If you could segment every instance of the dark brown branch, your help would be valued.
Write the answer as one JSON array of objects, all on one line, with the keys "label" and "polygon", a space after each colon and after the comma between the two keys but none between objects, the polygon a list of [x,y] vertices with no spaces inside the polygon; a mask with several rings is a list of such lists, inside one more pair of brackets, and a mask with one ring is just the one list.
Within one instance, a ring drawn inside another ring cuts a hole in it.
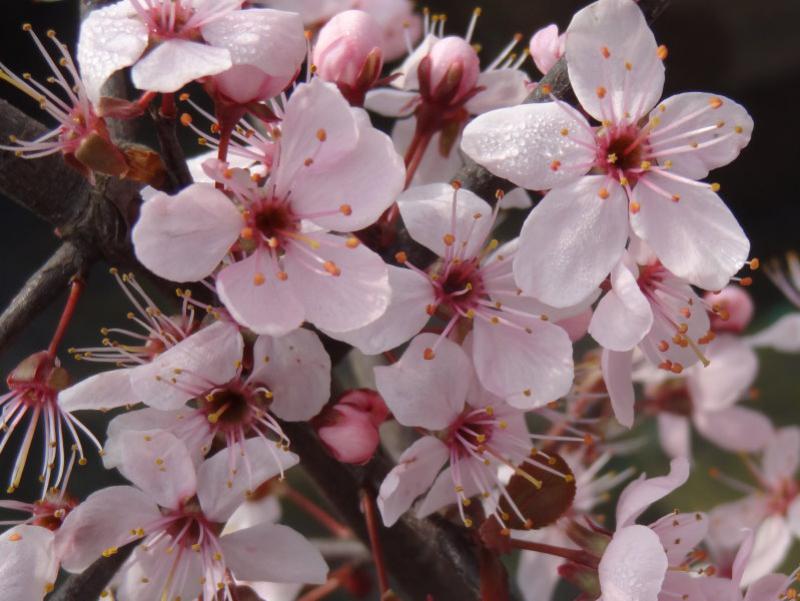
[{"label": "dark brown branch", "polygon": [[151,112],[161,151],[161,156],[167,172],[167,182],[165,182],[165,192],[174,193],[194,182],[189,171],[183,149],[178,139],[176,127],[176,118],[164,115],[159,109],[154,107]]},{"label": "dark brown branch", "polygon": [[82,573],[73,575],[64,582],[52,596],[48,597],[48,601],[86,601],[92,599],[98,599],[113,577],[133,551],[140,541],[135,541],[122,547],[114,554],[108,557],[104,557],[97,560]]}]

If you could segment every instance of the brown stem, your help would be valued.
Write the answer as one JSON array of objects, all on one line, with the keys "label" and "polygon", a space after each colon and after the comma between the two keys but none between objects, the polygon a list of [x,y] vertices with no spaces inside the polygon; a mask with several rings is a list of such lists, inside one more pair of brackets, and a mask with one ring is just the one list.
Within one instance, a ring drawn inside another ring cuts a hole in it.
[{"label": "brown stem", "polygon": [[542,543],[531,541],[527,541],[516,539],[512,539],[508,542],[512,547],[541,553],[562,558],[596,570],[598,564],[598,558],[582,550],[570,549]]},{"label": "brown stem", "polygon": [[175,117],[174,96],[170,111],[170,104],[164,107],[163,102],[161,108],[151,108],[151,114],[156,127],[156,132],[161,152],[161,157],[166,169],[168,182],[167,191],[173,193],[191,184],[193,180],[188,168],[184,152],[177,135],[177,121]]},{"label": "brown stem", "polygon": [[383,552],[380,539],[378,532],[378,516],[374,498],[370,492],[366,490],[361,490],[362,505],[373,558],[378,578],[380,592],[382,596],[390,589]]},{"label": "brown stem", "polygon": [[97,560],[81,573],[70,576],[52,595],[48,597],[48,601],[86,601],[92,599],[98,599],[113,577],[133,551],[140,541],[134,541],[122,547],[114,554]]},{"label": "brown stem", "polygon": [[341,523],[321,507],[285,482],[281,485],[280,490],[287,498],[326,528],[337,538],[353,538],[353,533],[349,528]]}]

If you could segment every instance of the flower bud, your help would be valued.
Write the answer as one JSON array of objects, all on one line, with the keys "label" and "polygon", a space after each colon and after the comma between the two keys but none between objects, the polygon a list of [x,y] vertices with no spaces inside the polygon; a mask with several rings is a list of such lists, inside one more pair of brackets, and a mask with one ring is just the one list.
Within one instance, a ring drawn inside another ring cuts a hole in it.
[{"label": "flower bud", "polygon": [[321,29],[313,53],[313,62],[319,75],[323,80],[335,83],[341,88],[365,91],[378,79],[383,65],[382,42],[379,25],[371,15],[359,10],[348,10],[336,15]]},{"label": "flower bud", "polygon": [[743,331],[749,324],[754,312],[754,303],[749,293],[740,286],[729,286],[717,293],[706,293],[703,298],[712,306],[711,329],[715,331],[726,331],[738,333]]},{"label": "flower bud", "polygon": [[454,36],[448,36],[436,42],[427,56],[421,61],[418,72],[421,92],[423,96],[435,102],[454,105],[466,100],[467,95],[475,89],[480,71],[479,59],[475,50],[467,41],[462,38]]},{"label": "flower bud", "polygon": [[551,69],[564,53],[565,47],[565,34],[559,35],[558,28],[554,23],[535,32],[530,41],[529,47],[530,53],[536,66],[542,74],[546,74]]},{"label": "flower bud", "polygon": [[335,405],[326,409],[316,421],[317,434],[330,453],[339,461],[344,463],[361,464],[366,463],[373,455],[380,441],[378,428],[388,415],[388,410],[382,398],[375,391],[361,389],[349,391],[343,395]]}]

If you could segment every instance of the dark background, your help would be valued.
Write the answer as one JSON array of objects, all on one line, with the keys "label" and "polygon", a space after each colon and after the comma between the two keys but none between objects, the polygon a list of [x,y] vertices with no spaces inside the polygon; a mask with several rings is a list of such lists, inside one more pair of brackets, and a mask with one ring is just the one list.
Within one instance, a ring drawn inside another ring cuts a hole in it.
[{"label": "dark background", "polygon": [[[665,95],[694,90],[714,92],[732,98],[747,107],[756,122],[751,144],[733,164],[715,172],[712,179],[722,184],[721,194],[739,219],[752,242],[752,253],[763,261],[800,246],[798,231],[800,224],[800,116],[797,109],[800,103],[800,3],[795,0],[675,0],[653,26],[658,41],[669,46]],[[18,74],[28,70],[41,79],[46,76],[44,63],[20,25],[30,21],[41,35],[49,28],[56,29],[61,40],[74,47],[77,30],[77,0],[34,2],[30,0],[6,0],[0,25],[0,60]],[[0,265],[0,306],[5,306],[33,270],[43,263],[59,244],[51,229],[5,198],[0,198],[0,239],[4,248]],[[588,2],[573,0],[495,0],[486,2],[473,40],[482,44],[483,61],[487,64],[516,31],[528,38],[536,29],[555,21],[563,31],[573,13]],[[107,272],[108,265],[98,265],[91,274],[88,288],[64,342],[64,347],[94,345],[100,341],[99,327],[124,324],[128,305]],[[781,424],[796,423],[799,380],[796,358],[763,353],[764,372],[757,383],[762,390],[762,407]],[[46,347],[60,311],[59,305],[39,317],[9,348],[0,349],[0,371],[4,376],[26,355]],[[757,277],[752,290],[761,308],[756,327],[790,308],[764,277]],[[708,495],[708,485],[701,469],[678,498],[685,509],[706,508],[730,494]],[[473,5],[459,0],[438,0],[428,3],[433,12],[448,12],[447,32],[464,33]],[[79,497],[113,480],[114,475],[95,468],[93,459],[88,468],[98,478],[74,478],[72,489]],[[1,81],[0,95],[47,123],[37,107]],[[656,448],[639,459],[640,465],[661,474],[666,464]],[[696,457],[700,463],[727,463],[731,459],[703,446]],[[9,474],[15,446],[14,441],[0,458],[0,475]],[[85,364],[77,364],[63,353],[64,364],[77,378],[88,373]],[[92,415],[86,421],[102,437],[102,419]],[[17,498],[33,498],[36,490],[22,490]],[[530,60],[524,66],[534,78],[539,76]],[[29,474],[38,468],[36,459],[28,468]]]}]

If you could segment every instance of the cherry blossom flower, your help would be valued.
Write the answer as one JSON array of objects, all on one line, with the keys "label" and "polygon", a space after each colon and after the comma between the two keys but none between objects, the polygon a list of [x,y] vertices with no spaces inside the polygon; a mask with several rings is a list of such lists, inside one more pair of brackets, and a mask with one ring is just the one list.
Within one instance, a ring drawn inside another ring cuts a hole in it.
[{"label": "cherry blossom flower", "polygon": [[431,316],[440,311],[447,323],[440,337],[423,352],[428,359],[434,357],[440,344],[451,333],[472,324],[474,339],[472,353],[476,371],[483,386],[515,407],[527,409],[541,406],[566,394],[571,386],[573,373],[571,344],[566,332],[547,320],[571,313],[563,311],[549,315],[549,309],[532,299],[519,296],[511,271],[511,259],[516,251],[514,241],[498,249],[494,239],[485,246],[496,216],[488,204],[472,192],[443,184],[433,184],[409,189],[400,196],[397,204],[406,227],[412,238],[441,257],[427,272],[413,266],[402,253],[396,258],[409,269],[390,267],[389,276],[394,295],[385,315],[364,328],[344,333],[341,338],[364,352],[375,354],[396,347],[420,331]]},{"label": "cherry blossom flower", "polygon": [[[239,337],[238,344],[222,345],[210,338],[209,345],[219,344],[226,352],[215,352],[216,359],[223,368],[216,371],[195,371],[187,359],[210,354],[205,345],[194,346],[194,337],[190,337],[131,378],[133,387],[143,399],[159,399],[148,404],[158,407],[133,411],[114,418],[109,425],[104,460],[106,467],[118,466],[125,452],[125,436],[129,431],[166,430],[180,438],[198,462],[207,452],[215,439],[227,449],[232,467],[239,463],[245,441],[252,437],[262,441],[278,464],[278,454],[273,448],[286,449],[290,443],[276,417],[288,421],[305,421],[317,415],[329,398],[331,361],[317,335],[308,330],[299,329],[280,338],[259,336],[252,345],[252,366],[245,374],[245,350]],[[187,401],[193,402],[191,407],[184,406]],[[172,389],[168,397],[164,388]]]},{"label": "cherry blossom flower", "polygon": [[748,464],[757,480],[757,487],[738,481],[715,470],[711,473],[719,478],[721,482],[749,494],[745,498],[715,507],[710,513],[709,543],[716,554],[721,556],[734,551],[746,537],[746,529],[754,530],[755,536],[752,552],[743,574],[742,584],[746,586],[775,569],[782,562],[789,550],[793,536],[800,536],[800,487],[795,477],[800,459],[800,429],[791,426],[777,430],[764,449],[760,466]]},{"label": "cherry blossom flower", "polygon": [[32,141],[19,140],[16,136],[11,136],[12,145],[0,145],[0,149],[14,152],[20,157],[34,159],[61,152],[69,165],[79,171],[93,183],[95,171],[121,176],[129,172],[129,167],[123,154],[112,142],[104,120],[97,115],[80,76],[65,45],[58,40],[54,31],[50,30],[46,34],[56,47],[59,55],[53,59],[28,23],[22,28],[30,34],[37,48],[46,61],[53,74],[46,82],[56,85],[58,94],[35,80],[27,73],[20,77],[11,72],[6,66],[0,63],[0,77],[39,103],[41,108],[58,122],[58,126]]},{"label": "cherry blossom flower", "polygon": [[43,527],[31,525],[18,525],[3,532],[0,536],[0,598],[16,601],[42,601],[46,594],[52,591],[58,574],[59,565],[54,549],[54,535],[52,531]]},{"label": "cherry blossom flower", "polygon": [[[457,344],[447,339],[438,339],[437,355],[431,360],[423,359],[423,350],[437,341],[433,334],[422,334],[413,339],[402,359],[390,367],[375,367],[376,385],[396,420],[405,426],[428,431],[402,453],[396,466],[381,484],[377,502],[385,524],[390,527],[406,512],[417,497],[429,491],[416,513],[422,518],[452,503],[458,503],[462,520],[468,527],[472,520],[463,512],[472,497],[479,494],[495,501],[494,515],[503,524],[503,518],[496,502],[502,494],[523,523],[527,522],[505,491],[497,469],[506,466],[526,476],[533,486],[542,486],[528,474],[515,467],[522,463],[530,463],[549,472],[548,454],[533,449],[523,413],[478,386],[468,354]],[[553,471],[566,479],[573,476]]]},{"label": "cherry blossom flower", "polygon": [[78,59],[89,99],[93,102],[99,101],[103,84],[115,71],[132,66],[131,79],[137,88],[151,92],[172,93],[194,80],[217,75],[217,84],[232,97],[274,95],[293,79],[305,53],[302,25],[297,15],[268,9],[242,9],[243,0],[122,0],[94,11],[82,22],[78,47]]},{"label": "cherry blossom flower", "polygon": [[380,395],[370,389],[356,389],[348,391],[333,405],[327,408],[315,421],[314,426],[318,436],[330,453],[338,460],[345,463],[364,464],[373,456],[380,442],[379,427],[387,419],[389,411]]},{"label": "cherry blossom flower", "polygon": [[329,234],[329,230],[344,232],[361,229],[374,222],[393,201],[403,186],[403,167],[387,136],[372,128],[362,110],[350,108],[334,86],[315,79],[298,87],[288,102],[281,128],[275,166],[266,182],[254,183],[246,171],[229,168],[216,160],[206,164],[208,174],[228,187],[233,199],[205,184],[190,185],[173,198],[159,193],[145,202],[132,235],[137,259],[159,276],[176,281],[197,281],[216,273],[216,292],[236,321],[260,334],[281,335],[297,328],[305,319],[330,332],[342,332],[366,325],[384,313],[389,297],[387,268],[378,255],[360,244],[356,238]]},{"label": "cherry blossom flower", "polygon": [[594,128],[578,111],[558,100],[496,110],[476,118],[465,128],[462,150],[493,173],[527,189],[550,190],[525,221],[520,237],[520,252],[515,262],[515,279],[524,292],[555,306],[573,305],[602,283],[620,260],[631,231],[650,246],[666,269],[692,284],[708,290],[719,290],[745,263],[750,245],[734,216],[717,195],[718,185],[699,182],[711,170],[729,163],[749,141],[753,124],[745,109],[727,98],[699,92],[682,93],[657,103],[663,89],[665,48],[658,46],[637,4],[631,0],[598,0],[575,15],[566,33],[566,58],[572,86],[584,110],[602,125]]},{"label": "cherry blossom flower", "polygon": [[565,34],[559,35],[558,27],[554,24],[550,24],[534,33],[529,42],[529,51],[536,66],[543,75],[546,75],[548,72],[563,55],[565,51]]},{"label": "cherry blossom flower", "polygon": [[231,600],[232,579],[263,581],[323,583],[328,569],[319,552],[297,532],[284,526],[265,523],[226,534],[220,534],[223,525],[246,498],[246,493],[297,462],[297,456],[283,452],[281,467],[270,461],[269,451],[257,440],[245,441],[242,446],[250,460],[245,469],[230,470],[227,453],[219,453],[206,460],[196,470],[186,447],[171,434],[161,431],[125,433],[128,448],[118,469],[136,486],[116,486],[95,492],[68,515],[59,533],[58,546],[70,545],[72,551],[63,557],[62,566],[69,571],[83,571],[96,557],[114,555],[123,544],[139,539],[143,539],[123,568],[127,574],[122,580],[121,598],[143,601],[158,598],[200,598],[204,601]]}]

